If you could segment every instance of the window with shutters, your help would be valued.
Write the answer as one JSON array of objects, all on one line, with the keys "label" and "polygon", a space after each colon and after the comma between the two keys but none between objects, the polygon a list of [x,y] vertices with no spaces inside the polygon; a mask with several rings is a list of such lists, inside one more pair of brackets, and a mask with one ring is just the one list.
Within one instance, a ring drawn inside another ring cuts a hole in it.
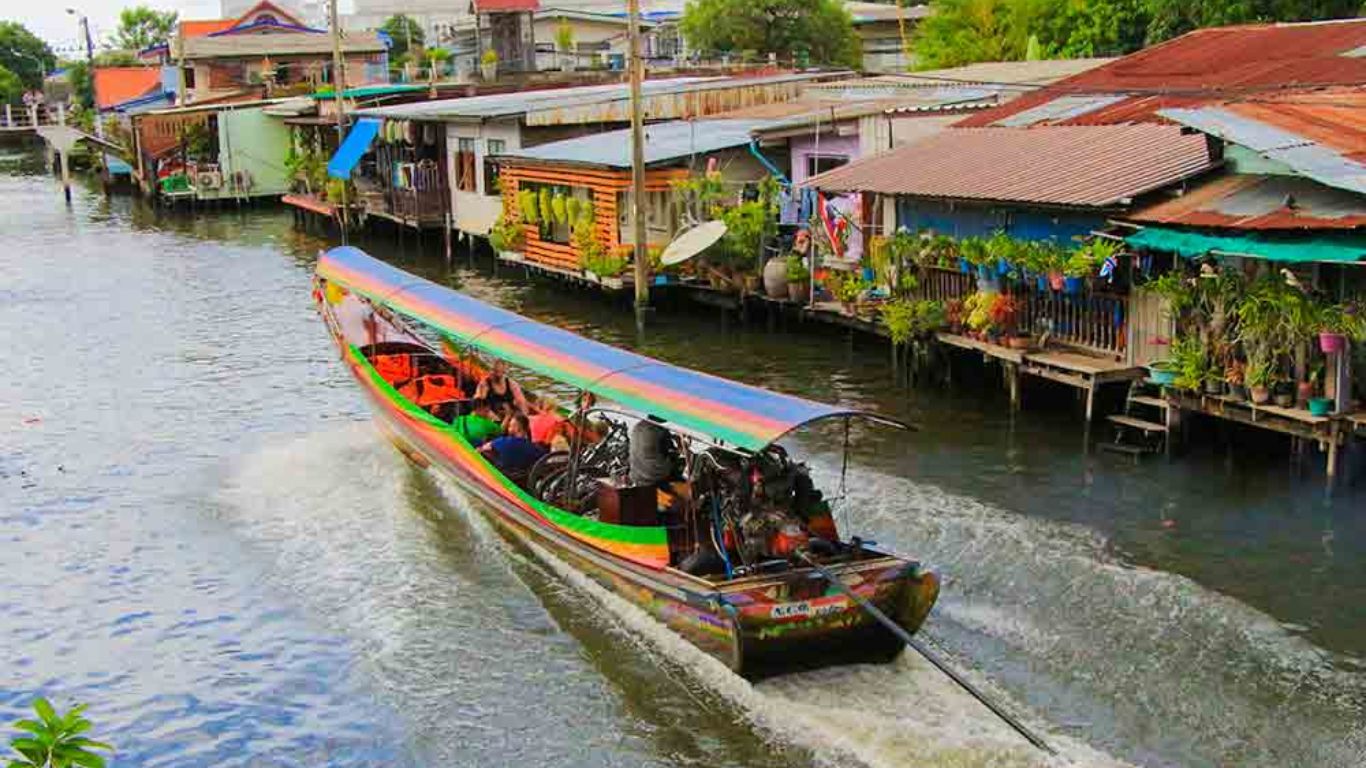
[{"label": "window with shutters", "polygon": [[477,190],[477,166],[475,140],[471,138],[458,138],[455,168],[455,186],[457,190],[473,192]]}]

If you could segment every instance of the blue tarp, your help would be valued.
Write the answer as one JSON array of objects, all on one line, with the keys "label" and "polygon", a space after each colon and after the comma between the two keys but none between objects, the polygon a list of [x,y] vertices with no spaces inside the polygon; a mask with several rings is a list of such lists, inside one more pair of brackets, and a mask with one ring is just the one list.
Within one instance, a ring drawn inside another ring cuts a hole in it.
[{"label": "blue tarp", "polygon": [[327,170],[329,176],[340,179],[349,179],[350,175],[377,135],[381,122],[380,118],[360,118],[352,128],[328,163]]}]

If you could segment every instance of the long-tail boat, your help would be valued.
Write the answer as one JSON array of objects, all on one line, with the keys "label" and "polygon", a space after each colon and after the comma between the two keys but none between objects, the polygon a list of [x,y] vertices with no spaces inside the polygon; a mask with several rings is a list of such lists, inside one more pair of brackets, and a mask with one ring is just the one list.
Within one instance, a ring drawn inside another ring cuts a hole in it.
[{"label": "long-tail boat", "polygon": [[[543,324],[392,267],[351,246],[323,253],[316,269],[315,299],[345,363],[373,404],[383,431],[410,459],[445,472],[480,500],[490,518],[509,538],[533,543],[640,608],[732,669],[749,677],[849,661],[889,661],[904,649],[903,642],[864,609],[870,603],[910,634],[920,628],[938,595],[938,578],[917,563],[854,539],[841,539],[822,494],[811,482],[805,466],[791,460],[775,442],[798,427],[827,418],[866,418],[899,426],[885,417],[776,393],[668,364]],[[477,379],[500,360],[517,374],[553,380],[578,392],[580,407],[566,419],[569,449],[549,453],[527,471],[501,469],[451,422],[470,409]],[[653,485],[632,484],[631,440],[662,431],[676,449],[677,475]],[[589,409],[587,393],[600,405]]]}]

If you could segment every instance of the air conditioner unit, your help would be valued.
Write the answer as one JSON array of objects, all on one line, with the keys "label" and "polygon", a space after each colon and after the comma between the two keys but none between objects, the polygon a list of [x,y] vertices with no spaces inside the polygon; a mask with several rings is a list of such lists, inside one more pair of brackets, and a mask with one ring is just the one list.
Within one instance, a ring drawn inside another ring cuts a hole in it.
[{"label": "air conditioner unit", "polygon": [[221,173],[217,171],[206,171],[195,174],[195,187],[202,189],[219,189],[222,185],[222,180]]}]

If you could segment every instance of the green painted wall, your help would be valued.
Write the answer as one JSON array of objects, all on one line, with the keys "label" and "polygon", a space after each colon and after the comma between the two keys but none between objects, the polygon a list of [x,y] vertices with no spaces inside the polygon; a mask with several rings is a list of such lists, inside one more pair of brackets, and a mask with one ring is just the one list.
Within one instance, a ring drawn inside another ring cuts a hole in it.
[{"label": "green painted wall", "polygon": [[290,142],[290,130],[280,118],[266,115],[261,107],[236,110],[226,110],[217,114],[220,166],[223,177],[223,186],[217,190],[201,190],[200,198],[227,198],[282,195],[290,190],[285,164]]}]

